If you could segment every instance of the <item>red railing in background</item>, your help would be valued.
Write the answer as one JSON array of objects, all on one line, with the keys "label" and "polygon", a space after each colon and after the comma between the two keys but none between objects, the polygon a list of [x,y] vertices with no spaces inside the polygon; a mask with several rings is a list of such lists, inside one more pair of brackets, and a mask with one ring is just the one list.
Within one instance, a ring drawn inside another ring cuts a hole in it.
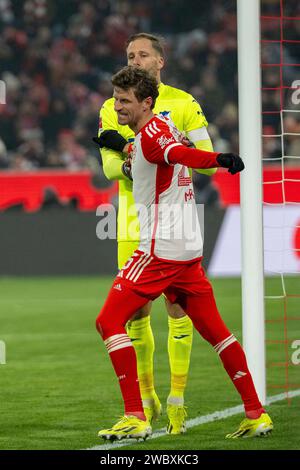
[{"label": "red railing in background", "polygon": [[[32,212],[37,211],[42,207],[46,191],[51,190],[61,204],[68,204],[72,199],[76,199],[78,209],[82,211],[94,210],[101,204],[111,203],[118,190],[117,183],[112,184],[109,188],[99,189],[92,185],[92,174],[88,171],[72,173],[63,171],[49,170],[35,172],[21,173],[4,171],[0,173],[0,211],[4,211],[10,207],[21,204],[26,212]],[[285,168],[283,176],[281,166],[269,166],[263,170],[264,186],[264,203],[283,203],[283,185],[286,200],[292,202],[300,202],[300,196],[299,187],[296,183],[300,181],[300,167]],[[221,204],[225,207],[232,204],[239,204],[239,175],[232,176],[225,170],[219,169],[212,179],[213,183],[219,191]]]},{"label": "red railing in background", "polygon": [[37,211],[42,207],[44,200],[46,191],[51,190],[55,195],[58,201],[64,205],[69,203],[72,199],[76,199],[78,209],[82,211],[89,211],[94,210],[101,204],[106,204],[111,202],[113,197],[117,194],[118,188],[117,182],[105,189],[99,189],[92,185],[92,174],[88,171],[84,171],[73,173],[63,171],[49,170],[26,173],[7,172],[5,171],[0,173],[0,210],[3,211],[15,205],[22,205],[26,212],[33,212]]},{"label": "red railing in background", "polygon": [[[281,165],[277,165],[263,168],[263,199],[264,203],[277,203],[279,204],[288,201],[289,205],[294,202],[299,203],[300,199],[299,183],[300,179],[300,166],[292,167],[284,167],[284,173]],[[219,169],[213,177],[213,183],[220,193],[220,199],[223,206],[240,203],[240,179],[239,175],[233,176],[229,174],[226,170]],[[250,193],[248,197],[252,197]]]}]

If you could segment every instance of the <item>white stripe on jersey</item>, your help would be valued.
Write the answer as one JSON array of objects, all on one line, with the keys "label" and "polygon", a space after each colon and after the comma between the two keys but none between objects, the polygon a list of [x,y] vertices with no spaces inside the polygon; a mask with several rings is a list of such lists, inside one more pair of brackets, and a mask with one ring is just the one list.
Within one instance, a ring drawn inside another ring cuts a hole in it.
[{"label": "white stripe on jersey", "polygon": [[153,125],[153,123],[150,123],[149,126],[150,131],[155,135],[156,134],[158,134],[156,133],[161,131],[158,129],[157,128],[157,131]]},{"label": "white stripe on jersey", "polygon": [[149,130],[149,126],[148,125],[145,129],[145,131],[150,138],[154,137],[153,136]]},{"label": "white stripe on jersey", "polygon": [[171,149],[172,148],[178,146],[182,146],[182,144],[178,142],[174,143],[170,145],[165,149],[164,154],[164,159],[166,162],[166,163],[170,165],[169,161],[168,160],[168,154]]},{"label": "white stripe on jersey", "polygon": [[156,122],[154,120],[151,124],[152,127],[158,132],[160,132],[160,130],[157,126]]}]

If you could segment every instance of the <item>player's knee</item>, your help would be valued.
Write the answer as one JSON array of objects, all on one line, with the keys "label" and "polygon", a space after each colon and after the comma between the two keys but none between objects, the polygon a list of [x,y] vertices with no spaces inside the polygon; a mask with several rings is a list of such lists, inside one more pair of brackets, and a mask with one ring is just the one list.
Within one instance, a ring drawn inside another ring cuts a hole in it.
[{"label": "player's knee", "polygon": [[113,317],[111,311],[107,310],[101,310],[101,311],[96,319],[96,328],[99,333],[102,337],[104,339],[105,339],[116,334],[116,332],[120,330],[120,328],[124,327],[122,320],[118,318],[118,316]]},{"label": "player's knee", "polygon": [[98,317],[96,319],[96,328],[100,335],[103,337],[103,331],[99,316],[98,314]]},{"label": "player's knee", "polygon": [[103,338],[110,336],[111,331],[110,331],[112,326],[111,323],[111,319],[109,322],[109,315],[106,315],[106,313],[102,311],[101,311],[96,319],[96,328],[99,333],[102,337]]},{"label": "player's knee", "polygon": [[175,319],[178,319],[183,317],[187,315],[186,314],[179,304],[173,304],[166,298],[165,297],[165,302],[167,310],[169,316]]},{"label": "player's knee", "polygon": [[149,302],[137,311],[130,319],[132,321],[144,318],[150,315],[152,303],[152,301],[149,301]]}]

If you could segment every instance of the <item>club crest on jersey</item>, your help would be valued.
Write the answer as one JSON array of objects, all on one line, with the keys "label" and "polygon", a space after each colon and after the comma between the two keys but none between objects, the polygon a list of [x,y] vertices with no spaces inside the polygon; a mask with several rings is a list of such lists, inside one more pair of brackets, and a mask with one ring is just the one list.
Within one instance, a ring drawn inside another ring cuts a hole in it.
[{"label": "club crest on jersey", "polygon": [[165,117],[166,118],[172,119],[170,117],[171,111],[162,111],[158,114]]},{"label": "club crest on jersey", "polygon": [[175,142],[175,141],[174,137],[170,137],[168,138],[164,135],[163,135],[157,139],[157,142],[163,150],[169,143]]}]

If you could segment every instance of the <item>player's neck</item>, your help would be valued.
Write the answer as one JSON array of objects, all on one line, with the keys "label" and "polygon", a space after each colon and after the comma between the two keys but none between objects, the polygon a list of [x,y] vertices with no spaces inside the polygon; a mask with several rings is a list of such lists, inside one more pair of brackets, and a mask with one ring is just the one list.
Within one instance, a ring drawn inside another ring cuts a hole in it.
[{"label": "player's neck", "polygon": [[152,110],[148,110],[150,111],[137,122],[138,123],[133,124],[130,126],[134,133],[135,133],[136,136],[144,126],[154,117],[154,112],[153,114]]}]

